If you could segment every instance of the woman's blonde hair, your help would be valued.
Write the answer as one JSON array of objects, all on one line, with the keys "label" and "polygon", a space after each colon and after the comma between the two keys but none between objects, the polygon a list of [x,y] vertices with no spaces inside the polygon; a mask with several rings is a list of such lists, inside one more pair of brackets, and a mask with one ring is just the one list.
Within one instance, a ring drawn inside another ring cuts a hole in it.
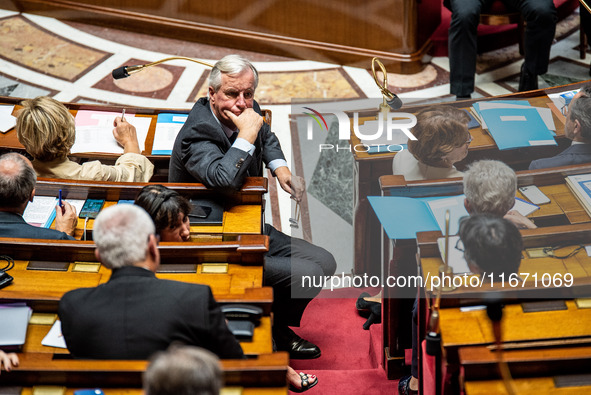
[{"label": "woman's blonde hair", "polygon": [[65,106],[61,103],[52,98],[45,96],[41,96],[34,99],[24,100],[21,104],[23,107],[18,114],[16,128],[18,139],[28,152],[34,159],[42,161],[51,161],[57,159],[66,157],[75,141],[75,122],[73,117]]},{"label": "woman's blonde hair", "polygon": [[417,125],[412,129],[412,133],[418,140],[408,140],[408,151],[420,162],[432,166],[440,167],[443,160],[444,156],[454,149],[466,144],[470,136],[467,127],[470,118],[465,112],[456,108],[446,105],[437,106],[421,110],[417,115]]}]

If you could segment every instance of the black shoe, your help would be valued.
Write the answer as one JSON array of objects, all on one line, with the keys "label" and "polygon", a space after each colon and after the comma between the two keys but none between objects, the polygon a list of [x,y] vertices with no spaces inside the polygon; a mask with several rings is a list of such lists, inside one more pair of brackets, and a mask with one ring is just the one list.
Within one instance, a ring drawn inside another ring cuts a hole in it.
[{"label": "black shoe", "polygon": [[370,296],[366,291],[359,296],[356,303],[356,307],[360,315],[368,318],[366,322],[362,325],[364,330],[368,330],[370,326],[374,323],[381,323],[381,303],[371,301],[367,301],[363,298]]},{"label": "black shoe", "polygon": [[412,377],[411,375],[410,375],[403,378],[401,378],[398,384],[398,391],[399,395],[418,395],[418,391],[410,389],[410,381]]},{"label": "black shoe", "polygon": [[300,337],[289,328],[285,327],[285,328],[274,330],[274,341],[278,351],[288,351],[291,359],[314,359],[321,356],[321,352],[318,346]]},{"label": "black shoe", "polygon": [[521,71],[519,83],[519,92],[529,91],[538,89],[538,80],[537,75],[532,73],[527,70],[524,63],[521,67]]}]

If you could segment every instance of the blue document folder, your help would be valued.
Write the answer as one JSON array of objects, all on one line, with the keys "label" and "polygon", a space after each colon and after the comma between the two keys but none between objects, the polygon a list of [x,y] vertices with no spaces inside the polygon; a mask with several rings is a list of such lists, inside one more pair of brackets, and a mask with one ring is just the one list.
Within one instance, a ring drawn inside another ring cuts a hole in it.
[{"label": "blue document folder", "polygon": [[536,108],[505,108],[481,110],[480,113],[488,127],[490,133],[500,150],[541,145],[557,145],[552,133],[546,126]]},{"label": "blue document folder", "polygon": [[419,199],[403,197],[387,196],[369,196],[368,199],[385,231],[389,238],[394,240],[403,239],[416,239],[416,232],[427,231],[434,231],[439,230],[439,226],[435,218],[430,211],[426,203]]}]

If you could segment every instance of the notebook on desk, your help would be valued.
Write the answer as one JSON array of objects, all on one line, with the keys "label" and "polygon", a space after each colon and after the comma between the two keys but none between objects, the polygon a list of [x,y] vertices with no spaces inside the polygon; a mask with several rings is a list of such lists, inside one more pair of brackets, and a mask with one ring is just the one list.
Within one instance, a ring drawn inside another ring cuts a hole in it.
[{"label": "notebook on desk", "polygon": [[25,342],[28,324],[30,318],[32,313],[32,309],[24,304],[15,304],[11,305],[0,305],[0,347],[4,350],[16,351],[21,349]]}]

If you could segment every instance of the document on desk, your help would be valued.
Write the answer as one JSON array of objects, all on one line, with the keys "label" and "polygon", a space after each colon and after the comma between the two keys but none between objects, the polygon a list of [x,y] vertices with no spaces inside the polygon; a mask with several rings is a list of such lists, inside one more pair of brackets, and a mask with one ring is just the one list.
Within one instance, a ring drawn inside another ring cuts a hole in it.
[{"label": "document on desk", "polygon": [[180,130],[188,118],[188,114],[164,113],[158,114],[152,150],[152,155],[171,155],[175,140]]},{"label": "document on desk", "polygon": [[57,203],[57,197],[35,196],[33,202],[29,202],[23,214],[23,219],[29,224],[34,226],[48,228],[54,220],[56,214],[55,210]]},{"label": "document on desk", "polygon": [[0,105],[0,132],[5,133],[12,129],[16,124],[16,117],[12,116],[12,113],[14,109],[14,105]]},{"label": "document on desk", "polygon": [[61,320],[56,320],[51,328],[47,334],[41,342],[42,345],[47,346],[61,348],[65,349],[67,348],[64,337],[63,337],[61,329]]},{"label": "document on desk", "polygon": [[[392,129],[390,138],[388,138],[387,127],[387,122],[382,120],[382,135],[376,140],[360,139],[361,143],[369,147],[367,151],[369,154],[382,153],[394,153],[406,148],[408,140],[408,135],[404,133],[401,129]],[[359,125],[359,132],[364,135],[370,136],[376,134],[380,128],[380,124],[378,120],[371,120]]]},{"label": "document on desk", "polygon": [[490,133],[500,150],[543,145],[557,145],[553,134],[547,127],[536,108],[532,107],[528,108],[505,108],[481,110],[481,114],[488,127]]},{"label": "document on desk", "polygon": [[[123,148],[115,139],[113,135],[114,123],[114,119],[122,114],[118,112],[92,111],[87,110],[79,110],[76,116],[76,140],[74,145],[71,149],[71,153],[94,152],[123,154]],[[124,119],[135,127],[140,149],[145,149],[145,143],[152,118],[148,117],[135,117],[134,114],[126,114]]]},{"label": "document on desk", "polygon": [[[533,107],[526,101],[515,101],[513,102],[485,102],[479,103],[479,107],[480,111],[485,110],[491,109],[512,108],[535,108],[538,112],[544,123],[548,129],[552,131],[556,131],[556,129],[550,108],[537,107]],[[482,127],[487,130],[488,128],[485,122]]]}]

